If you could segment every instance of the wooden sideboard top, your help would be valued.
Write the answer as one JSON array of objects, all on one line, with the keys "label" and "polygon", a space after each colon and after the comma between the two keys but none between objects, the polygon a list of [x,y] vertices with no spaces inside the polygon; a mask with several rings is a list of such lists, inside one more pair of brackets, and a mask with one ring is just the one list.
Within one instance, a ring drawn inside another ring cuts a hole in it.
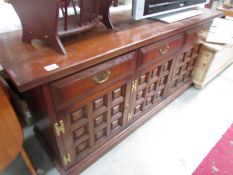
[{"label": "wooden sideboard top", "polygon": [[[112,19],[115,30],[107,30],[103,25],[99,25],[87,32],[68,39],[64,39],[63,43],[67,51],[68,55],[62,55],[57,53],[48,47],[38,42],[32,45],[21,41],[21,31],[5,33],[0,35],[0,62],[10,78],[21,92],[25,91],[43,84],[63,77],[96,64],[105,61],[114,57],[143,46],[145,45],[183,31],[191,27],[205,22],[215,17],[222,16],[221,12],[214,11],[207,9],[203,9],[204,14],[171,24],[167,24],[147,19],[138,21],[134,21],[131,17],[130,12],[123,12],[112,15]],[[52,64],[57,64],[59,68],[49,72],[44,69],[45,66],[51,65]]]}]

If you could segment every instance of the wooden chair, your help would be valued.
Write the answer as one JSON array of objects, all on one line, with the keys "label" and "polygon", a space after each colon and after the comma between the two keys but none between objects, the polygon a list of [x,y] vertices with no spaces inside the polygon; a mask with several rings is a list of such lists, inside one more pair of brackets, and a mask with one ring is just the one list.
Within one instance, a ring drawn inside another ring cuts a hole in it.
[{"label": "wooden chair", "polygon": [[36,175],[36,173],[23,147],[23,133],[18,120],[17,119],[16,115],[9,101],[9,97],[5,87],[1,81],[0,82],[0,136],[1,140],[0,145],[0,172],[4,170],[16,157],[19,153],[21,155],[29,171],[32,175]]},{"label": "wooden chair", "polygon": [[[92,28],[100,22],[101,22],[107,27],[105,28],[113,29],[112,23],[110,19],[109,9],[112,3],[112,0],[60,0],[12,0],[10,1],[18,15],[21,21],[23,30],[21,31],[23,32],[22,41],[30,43],[34,39],[39,39],[46,42],[53,48],[58,52],[62,54],[67,54],[62,42],[61,38],[72,36],[76,34],[81,33],[88,30]],[[69,14],[68,11],[72,5],[74,14]],[[59,11],[61,10],[63,15],[59,16]],[[118,2],[117,0],[114,0],[114,4]],[[77,12],[76,7],[79,9],[79,13]]]},{"label": "wooden chair", "polygon": [[213,5],[214,1],[215,0],[210,0],[208,4],[205,5],[205,8],[207,8],[211,9]]},{"label": "wooden chair", "polygon": [[119,1],[117,0],[113,0],[113,6],[116,7],[119,5]]}]

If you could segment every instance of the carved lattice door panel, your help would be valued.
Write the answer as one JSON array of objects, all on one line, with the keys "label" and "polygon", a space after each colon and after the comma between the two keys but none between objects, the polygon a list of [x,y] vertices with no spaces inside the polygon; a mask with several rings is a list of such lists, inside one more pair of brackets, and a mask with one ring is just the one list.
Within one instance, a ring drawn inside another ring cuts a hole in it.
[{"label": "carved lattice door panel", "polygon": [[129,103],[130,87],[130,83],[126,83],[120,86],[111,87],[93,95],[82,100],[76,104],[72,105],[62,112],[60,112],[60,118],[64,121],[65,131],[63,137],[67,154],[70,158],[70,162],[68,162],[68,166],[82,159],[88,154],[93,151],[107,141],[112,136],[122,131],[122,129],[126,126],[128,110]]},{"label": "carved lattice door panel", "polygon": [[185,52],[180,55],[176,60],[173,73],[169,87],[169,91],[168,94],[170,94],[174,92],[180,88],[180,87],[189,82],[192,81],[192,72],[194,68],[195,63],[201,46],[197,45],[189,49]]},{"label": "carved lattice door panel", "polygon": [[141,116],[147,111],[158,104],[164,99],[166,92],[168,83],[170,78],[171,72],[173,65],[173,58],[171,59],[164,59],[165,61],[160,62],[154,65],[149,71],[141,73],[139,76],[133,83],[131,91],[133,92],[132,109],[132,120],[134,120]]}]

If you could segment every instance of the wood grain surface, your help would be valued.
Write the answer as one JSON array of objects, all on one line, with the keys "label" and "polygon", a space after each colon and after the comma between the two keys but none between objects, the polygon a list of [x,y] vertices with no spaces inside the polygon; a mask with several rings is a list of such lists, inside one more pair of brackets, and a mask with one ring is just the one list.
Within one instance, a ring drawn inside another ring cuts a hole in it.
[{"label": "wood grain surface", "polygon": [[23,140],[23,135],[22,130],[17,119],[15,112],[14,112],[8,99],[8,97],[3,85],[2,84],[0,80],[0,136],[1,140],[0,149],[0,171],[4,170],[16,157],[18,155],[22,148]]},{"label": "wood grain surface", "polygon": [[[0,64],[2,64],[12,81],[13,81],[20,91],[24,91],[51,81],[58,79],[99,63],[128,52],[151,43],[155,42],[186,30],[189,28],[194,26],[212,19],[212,18],[222,16],[221,12],[213,11],[207,9],[203,9],[203,14],[171,24],[166,24],[148,19],[137,21],[133,20],[129,12],[122,12],[118,14],[112,14],[112,19],[115,29],[106,31],[106,28],[102,25],[98,25],[90,31],[83,33],[71,38],[64,40],[63,43],[67,51],[68,55],[64,56],[57,53],[42,43],[35,41],[33,45],[21,42],[21,31],[6,33],[0,35]],[[44,69],[44,67],[52,64],[57,64],[59,68],[49,72]]]}]

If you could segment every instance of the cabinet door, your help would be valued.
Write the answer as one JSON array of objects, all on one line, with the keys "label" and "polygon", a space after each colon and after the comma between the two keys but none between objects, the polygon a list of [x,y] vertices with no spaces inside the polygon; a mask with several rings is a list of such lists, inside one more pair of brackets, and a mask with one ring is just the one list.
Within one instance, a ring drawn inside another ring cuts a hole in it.
[{"label": "cabinet door", "polygon": [[71,76],[53,83],[50,86],[59,120],[63,122],[65,132],[61,136],[63,139],[66,154],[63,160],[63,164],[67,167],[69,167],[83,159],[90,153],[106,143],[115,135],[120,133],[126,126],[127,122],[127,116],[129,108],[130,90],[131,83],[135,70],[136,61],[135,60],[135,54],[134,52],[116,58]]},{"label": "cabinet door", "polygon": [[128,108],[129,104],[130,87],[130,83],[124,82],[120,82],[115,85],[86,98],[83,99],[77,103],[74,104],[59,112],[59,117],[64,123],[65,129],[65,133],[63,136],[64,143],[67,153],[71,157],[71,161],[68,166],[73,165],[71,164],[83,159],[87,155],[109,140],[113,136],[121,132],[125,128],[127,121]]},{"label": "cabinet door", "polygon": [[183,86],[187,84],[191,84],[192,82],[192,74],[198,54],[200,49],[200,45],[196,44],[195,46],[195,44],[186,50],[183,50],[183,51],[180,55],[175,61],[175,63],[173,73],[170,81],[167,95],[169,95],[173,93],[177,90],[181,88]]},{"label": "cabinet door", "polygon": [[167,96],[171,95],[173,93],[182,87],[182,86],[187,85],[192,83],[192,73],[198,56],[200,51],[201,43],[204,42],[207,36],[210,27],[212,22],[207,22],[207,23],[197,26],[185,32],[185,42],[181,50],[181,54],[177,57],[173,71],[167,94]]},{"label": "cabinet door", "polygon": [[149,110],[157,105],[164,100],[168,86],[171,74],[175,59],[179,52],[183,42],[183,34],[179,34],[174,36],[170,37],[159,42],[154,43],[144,47],[139,50],[137,65],[136,79],[133,81],[131,89],[132,96],[131,109],[129,117],[129,123],[133,122],[145,114]]},{"label": "cabinet door", "polygon": [[135,80],[133,81],[131,89],[132,94],[132,107],[131,109],[132,115],[130,123],[136,120],[143,115],[152,108],[159,104],[162,100],[163,102],[167,89],[169,80],[171,75],[171,71],[173,66],[173,61],[175,58],[175,56],[169,56],[168,58],[164,58],[157,60],[159,61],[139,72]]}]

